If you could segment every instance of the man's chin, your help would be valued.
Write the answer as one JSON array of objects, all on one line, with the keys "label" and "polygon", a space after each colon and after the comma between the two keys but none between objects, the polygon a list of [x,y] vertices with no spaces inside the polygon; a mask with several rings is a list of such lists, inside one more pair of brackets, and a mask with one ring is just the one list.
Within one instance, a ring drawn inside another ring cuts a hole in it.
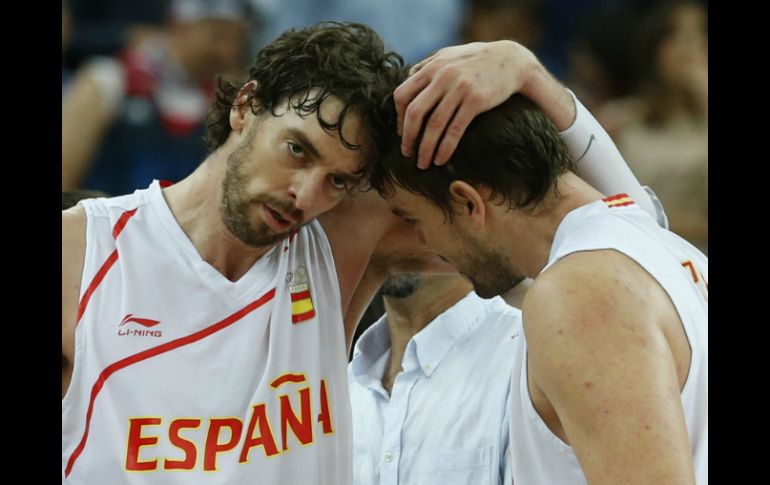
[{"label": "man's chin", "polygon": [[505,294],[510,291],[524,279],[523,277],[514,278],[504,283],[500,282],[495,285],[482,285],[472,278],[465,276],[473,285],[475,293],[482,298],[488,299]]},{"label": "man's chin", "polygon": [[257,234],[252,234],[247,237],[239,237],[240,240],[250,247],[261,248],[272,246],[289,237],[294,233],[300,230],[303,224],[299,224],[279,233],[275,232],[266,226]]},{"label": "man's chin", "polygon": [[274,246],[284,239],[289,236],[290,232],[285,232],[287,233],[261,235],[257,237],[249,237],[245,239],[241,238],[242,242],[247,245],[254,248],[261,248],[270,247]]}]

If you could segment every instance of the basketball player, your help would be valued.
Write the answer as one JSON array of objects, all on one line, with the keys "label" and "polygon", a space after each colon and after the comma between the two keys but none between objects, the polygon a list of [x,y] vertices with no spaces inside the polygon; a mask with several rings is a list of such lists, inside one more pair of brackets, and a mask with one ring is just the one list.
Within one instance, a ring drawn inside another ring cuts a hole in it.
[{"label": "basketball player", "polygon": [[[474,44],[444,49],[419,66],[420,70],[398,89],[422,103],[405,110],[410,124],[402,124],[405,138],[424,127],[421,147],[404,150],[430,162],[436,140],[428,133],[447,125],[425,115],[437,104],[433,117],[447,104],[448,120],[455,111],[458,87],[432,83],[448,66],[456,71],[486,55],[506,59],[531,59],[519,71],[523,86],[538,78],[535,96],[512,95],[500,105],[476,117],[468,127],[451,157],[437,160],[447,165],[416,170],[414,159],[397,154],[383,158],[372,177],[372,185],[387,196],[393,211],[415,226],[422,239],[472,281],[477,294],[488,298],[506,291],[527,276],[535,279],[522,305],[524,333],[515,343],[510,420],[511,465],[514,484],[594,484],[707,483],[708,439],[708,319],[708,259],[689,243],[659,226],[626,193],[606,197],[574,174],[575,163],[557,133],[570,118],[554,115],[553,106],[538,108],[538,95],[565,91],[521,45],[507,41],[489,44]],[[506,61],[478,76],[477,83],[506,75]]]},{"label": "basketball player", "polygon": [[[332,24],[286,33],[260,52],[250,73],[251,81],[241,87],[224,86],[210,124],[211,155],[186,179],[165,189],[156,181],[147,189],[113,199],[91,200],[63,214],[63,353],[75,366],[62,406],[62,474],[67,483],[113,483],[140,480],[144,483],[303,483],[342,484],[350,482],[350,416],[346,379],[346,341],[343,312],[375,246],[398,223],[375,193],[345,197],[360,183],[363,167],[382,151],[384,135],[392,133],[380,107],[393,88],[400,58],[385,51],[379,37],[365,26]],[[339,205],[337,219],[313,219]]]}]

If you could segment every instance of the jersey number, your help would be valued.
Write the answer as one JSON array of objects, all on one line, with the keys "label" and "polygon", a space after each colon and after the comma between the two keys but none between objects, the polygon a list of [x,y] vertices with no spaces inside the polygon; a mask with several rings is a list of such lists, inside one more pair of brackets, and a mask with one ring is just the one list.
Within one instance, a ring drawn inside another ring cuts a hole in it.
[{"label": "jersey number", "polygon": [[698,270],[692,261],[688,260],[681,263],[682,267],[688,270],[693,281],[696,285],[700,291],[707,303],[708,301],[708,284],[707,280],[703,277],[702,273]]}]

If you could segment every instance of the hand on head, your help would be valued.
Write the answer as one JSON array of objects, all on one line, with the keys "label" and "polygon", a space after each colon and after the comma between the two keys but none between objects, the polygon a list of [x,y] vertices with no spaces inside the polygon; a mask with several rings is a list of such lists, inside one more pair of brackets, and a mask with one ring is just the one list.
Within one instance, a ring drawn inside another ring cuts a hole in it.
[{"label": "hand on head", "polygon": [[424,124],[425,128],[418,151],[418,168],[428,168],[432,162],[441,165],[446,163],[453,153],[466,129],[475,116],[500,104],[513,94],[524,90],[538,61],[532,52],[521,45],[511,41],[500,41],[488,43],[475,43],[444,48],[412,67],[409,78],[395,90],[394,97],[398,118],[398,130],[402,137],[401,150],[405,156],[412,156],[414,145]]}]

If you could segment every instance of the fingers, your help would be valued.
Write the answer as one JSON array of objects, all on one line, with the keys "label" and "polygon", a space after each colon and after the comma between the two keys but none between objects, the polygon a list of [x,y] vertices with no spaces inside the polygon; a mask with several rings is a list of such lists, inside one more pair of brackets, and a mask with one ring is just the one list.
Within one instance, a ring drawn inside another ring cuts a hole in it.
[{"label": "fingers", "polygon": [[416,75],[431,62],[439,53],[435,53],[411,67],[409,71],[409,76],[394,92],[394,98],[397,115],[397,131],[400,136],[403,131],[403,125],[406,109],[409,104],[416,95],[430,83],[432,77],[426,74]]},{"label": "fingers", "polygon": [[453,89],[443,95],[443,97],[427,121],[423,135],[420,143],[418,159],[418,167],[423,169],[428,168],[433,161],[434,152],[445,130],[450,123],[463,100],[463,91],[459,89]]},{"label": "fingers", "polygon": [[461,104],[450,124],[447,128],[443,139],[435,155],[434,162],[437,165],[442,165],[447,162],[454,152],[464,132],[475,116],[479,113],[478,106],[472,103],[465,102]]},{"label": "fingers", "polygon": [[412,156],[413,147],[421,129],[426,116],[437,104],[445,92],[444,87],[440,87],[437,83],[432,83],[418,93],[408,104],[405,109],[402,127],[402,142],[401,149],[404,156]]},{"label": "fingers", "polygon": [[419,71],[435,58],[439,54],[437,52],[417,63],[410,68],[409,72],[409,76],[413,76],[415,74]]},{"label": "fingers", "polygon": [[406,116],[407,107],[412,101],[430,82],[430,78],[426,76],[412,76],[398,86],[394,92],[394,101],[397,113],[397,130],[399,134],[403,133],[404,120]]}]

